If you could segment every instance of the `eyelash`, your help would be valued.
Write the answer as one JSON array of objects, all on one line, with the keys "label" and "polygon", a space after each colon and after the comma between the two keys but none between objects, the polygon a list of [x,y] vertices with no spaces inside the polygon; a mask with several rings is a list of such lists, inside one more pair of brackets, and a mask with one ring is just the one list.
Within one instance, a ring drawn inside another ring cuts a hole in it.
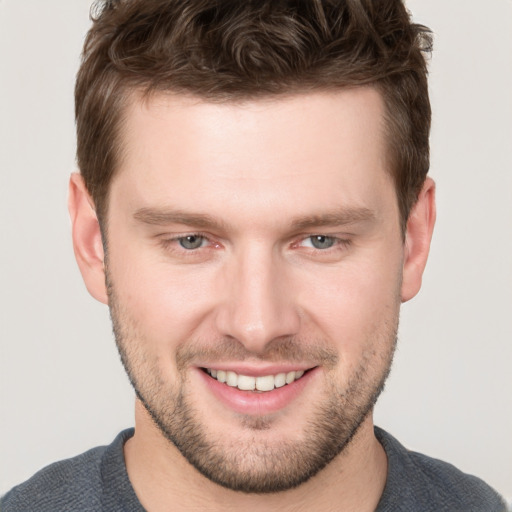
[{"label": "eyelash", "polygon": [[334,250],[347,248],[351,244],[351,240],[342,238],[332,235],[328,235],[320,233],[320,234],[309,235],[305,237],[300,239],[300,241],[292,245],[298,246],[307,240],[311,240],[311,244],[313,245],[313,239],[317,237],[322,237],[327,238],[332,240],[333,242],[332,246],[324,249],[320,249],[313,246],[313,247],[308,248],[316,253],[328,253]]},{"label": "eyelash", "polygon": [[[220,246],[220,244],[215,244],[212,246],[212,240],[210,236],[204,233],[198,232],[192,232],[170,238],[162,238],[160,242],[162,247],[166,250],[170,250],[174,252],[178,251],[182,254],[192,255],[197,254],[200,249],[214,249]],[[308,248],[311,253],[316,254],[329,254],[337,250],[342,250],[348,248],[352,242],[350,239],[342,238],[332,235],[318,233],[300,237],[300,239],[292,243],[291,247],[296,248],[300,247],[303,242],[309,239],[322,236],[328,238],[333,239],[334,244],[330,247],[325,249],[320,249],[313,247]],[[203,239],[208,245],[204,247],[199,247],[195,249],[187,249],[179,245],[180,241],[185,239],[188,237],[194,237]]]},{"label": "eyelash", "polygon": [[[180,241],[185,239],[188,237],[192,237],[201,238],[208,242],[212,243],[209,236],[203,233],[197,232],[193,233],[188,233],[170,238],[161,238],[161,244],[164,249],[171,249],[171,246],[175,244],[179,245]],[[186,253],[194,253],[199,249],[203,249],[208,247],[201,247],[197,249],[185,249],[184,247],[180,247],[176,250]]]}]

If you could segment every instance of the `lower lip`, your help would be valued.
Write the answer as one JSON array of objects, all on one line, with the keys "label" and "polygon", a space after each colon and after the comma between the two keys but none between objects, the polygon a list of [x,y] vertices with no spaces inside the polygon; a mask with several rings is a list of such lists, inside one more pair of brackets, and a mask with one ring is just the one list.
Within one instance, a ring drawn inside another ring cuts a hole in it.
[{"label": "lower lip", "polygon": [[243,391],[220,382],[210,376],[202,369],[198,369],[200,376],[213,395],[222,403],[235,412],[243,414],[254,415],[261,415],[273,413],[281,410],[287,406],[298,397],[317,372],[318,367],[308,371],[299,379],[290,384],[284,386],[267,392],[261,392]]}]

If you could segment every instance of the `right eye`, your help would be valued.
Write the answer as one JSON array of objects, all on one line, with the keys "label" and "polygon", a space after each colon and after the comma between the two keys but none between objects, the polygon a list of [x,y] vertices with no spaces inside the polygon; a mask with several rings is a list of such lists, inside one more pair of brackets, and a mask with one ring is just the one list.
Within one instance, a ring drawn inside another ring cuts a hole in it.
[{"label": "right eye", "polygon": [[207,240],[206,238],[200,235],[186,235],[188,236],[180,237],[177,239],[181,247],[187,250],[194,250],[203,247]]},{"label": "right eye", "polygon": [[323,235],[313,235],[305,239],[310,242],[312,247],[319,250],[324,250],[329,249],[335,245],[337,240],[335,237]]}]

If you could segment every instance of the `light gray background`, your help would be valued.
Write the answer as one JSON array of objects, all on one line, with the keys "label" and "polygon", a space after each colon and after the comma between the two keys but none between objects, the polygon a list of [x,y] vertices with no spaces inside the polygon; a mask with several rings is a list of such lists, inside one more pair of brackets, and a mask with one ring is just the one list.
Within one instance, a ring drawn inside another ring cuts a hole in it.
[{"label": "light gray background", "polygon": [[[415,19],[432,27],[436,35],[436,48],[431,66],[431,90],[434,113],[431,174],[438,183],[438,223],[422,293],[403,308],[399,348],[392,376],[376,411],[376,422],[396,435],[407,446],[454,463],[462,469],[483,478],[510,499],[512,495],[512,17],[512,0],[409,0]],[[119,430],[133,424],[133,395],[115,352],[107,310],[88,296],[74,261],[66,205],[68,174],[75,169],[72,90],[81,47],[88,24],[89,0],[0,0],[0,344],[0,494],[50,462],[77,454],[97,444],[108,444]]]}]

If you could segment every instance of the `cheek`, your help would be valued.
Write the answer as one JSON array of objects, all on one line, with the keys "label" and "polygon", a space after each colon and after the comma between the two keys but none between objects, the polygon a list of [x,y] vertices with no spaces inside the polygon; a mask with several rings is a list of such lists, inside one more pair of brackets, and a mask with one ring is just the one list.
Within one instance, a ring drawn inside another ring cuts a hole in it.
[{"label": "cheek", "polygon": [[109,253],[109,267],[117,298],[125,314],[130,316],[130,321],[148,341],[161,344],[163,339],[172,345],[191,336],[208,310],[208,297],[212,294],[208,290],[210,280],[203,269],[193,269],[187,266],[172,266],[161,260],[157,260],[151,252],[134,248],[130,251]]},{"label": "cheek", "polygon": [[315,326],[328,339],[347,354],[364,351],[382,334],[394,332],[398,318],[400,302],[399,294],[401,279],[400,265],[398,261],[391,265],[389,261],[380,263],[374,260],[366,262],[360,260],[357,265],[345,265],[317,275],[310,282],[316,283],[303,291],[301,307]]}]

